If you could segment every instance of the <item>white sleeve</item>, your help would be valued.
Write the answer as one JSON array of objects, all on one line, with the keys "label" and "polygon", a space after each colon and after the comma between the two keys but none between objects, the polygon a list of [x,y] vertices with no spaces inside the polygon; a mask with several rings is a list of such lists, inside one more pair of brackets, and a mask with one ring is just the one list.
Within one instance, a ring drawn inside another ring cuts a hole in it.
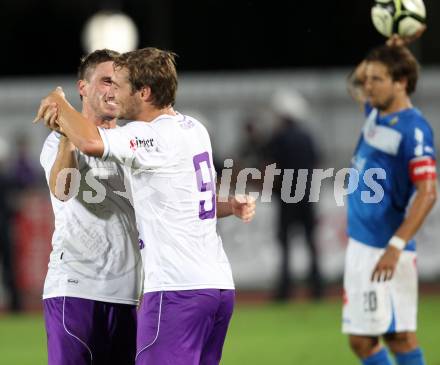
[{"label": "white sleeve", "polygon": [[159,137],[156,131],[145,123],[138,125],[134,125],[130,123],[122,127],[110,129],[104,129],[98,128],[100,134],[104,145],[104,150],[102,159],[107,160],[107,159],[126,166],[134,168],[144,168],[150,170],[165,166],[169,152],[164,139]]},{"label": "white sleeve", "polygon": [[49,181],[50,173],[53,165],[56,159],[58,153],[58,149],[61,135],[55,132],[51,132],[46,139],[43,146],[40,156],[40,163],[44,170],[47,181]]}]

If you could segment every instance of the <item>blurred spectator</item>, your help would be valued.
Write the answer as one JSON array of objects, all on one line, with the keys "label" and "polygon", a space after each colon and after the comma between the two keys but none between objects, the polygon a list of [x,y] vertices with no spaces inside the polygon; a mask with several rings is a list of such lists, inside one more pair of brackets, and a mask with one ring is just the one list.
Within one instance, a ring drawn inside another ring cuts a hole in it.
[{"label": "blurred spectator", "polygon": [[[282,174],[275,179],[274,186],[274,192],[278,195],[279,206],[278,235],[281,252],[281,262],[278,282],[274,299],[282,301],[288,300],[289,296],[294,294],[294,286],[291,280],[289,269],[290,263],[290,254],[289,245],[294,228],[302,229],[310,256],[309,282],[311,287],[311,294],[314,299],[321,299],[323,289],[318,260],[318,252],[315,237],[315,227],[316,221],[314,205],[309,202],[309,197],[312,169],[316,167],[318,160],[318,154],[312,137],[306,128],[302,125],[309,116],[309,108],[305,99],[299,94],[292,91],[276,93],[271,104],[277,120],[277,127],[265,150],[266,159],[267,163],[276,163],[277,168],[282,170]],[[289,196],[294,196],[298,174],[298,169],[305,169],[309,170],[304,198],[297,203],[286,203],[282,198],[281,194],[282,180],[285,169],[294,169],[291,189]]]},{"label": "blurred spectator", "polygon": [[21,133],[16,136],[15,141],[16,150],[14,154],[15,158],[11,162],[11,166],[12,178],[17,185],[15,186],[18,188],[23,189],[34,186],[42,180],[37,171],[35,167],[35,161],[31,158],[30,149],[30,140],[27,135]]},{"label": "blurred spectator", "polygon": [[5,163],[9,156],[9,148],[6,142],[0,139],[0,254],[2,273],[2,279],[7,294],[6,296],[8,300],[7,306],[9,310],[14,311],[20,310],[20,302],[18,290],[16,284],[14,258],[14,247],[11,238],[11,231],[13,212],[11,205],[11,201],[13,194],[14,187],[14,182],[5,171]]},{"label": "blurred spectator", "polygon": [[[243,169],[254,168],[264,172],[264,162],[265,164],[264,154],[265,146],[268,140],[267,136],[267,132],[262,124],[260,119],[252,115],[249,115],[244,119],[240,137],[240,146],[235,159],[234,160],[234,164],[231,185],[237,188],[237,179],[238,175]],[[246,193],[261,191],[263,184],[263,179],[249,178],[246,184]]]},{"label": "blurred spectator", "polygon": [[251,116],[245,120],[244,125],[244,135],[241,141],[241,148],[239,153],[240,159],[240,164],[242,168],[248,168],[250,167],[261,168],[261,165],[264,160],[264,146],[267,142],[265,138],[266,134],[258,128],[257,122]]}]

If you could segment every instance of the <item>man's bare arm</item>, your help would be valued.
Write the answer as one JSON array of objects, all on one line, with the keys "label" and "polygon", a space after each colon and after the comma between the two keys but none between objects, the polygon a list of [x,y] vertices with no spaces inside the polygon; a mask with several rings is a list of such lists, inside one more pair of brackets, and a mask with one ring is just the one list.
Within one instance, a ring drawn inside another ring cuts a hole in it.
[{"label": "man's bare arm", "polygon": [[407,242],[416,234],[434,205],[437,198],[437,180],[432,179],[417,182],[416,185],[417,191],[413,201],[410,207],[407,215],[401,226],[396,230],[395,235],[401,238]]},{"label": "man's bare arm", "polygon": [[[437,198],[437,179],[430,179],[417,182],[416,185],[417,191],[406,217],[399,228],[395,232],[394,236],[406,242],[408,242],[417,232],[434,205]],[[399,259],[401,250],[389,244],[385,252],[379,260],[372,274],[372,281],[390,280],[392,277]]]},{"label": "man's bare arm", "polygon": [[364,84],[366,76],[365,74],[366,66],[366,62],[362,61],[350,74],[347,79],[347,89],[349,94],[354,100],[358,102],[362,109],[366,101],[366,97],[364,91]]},{"label": "man's bare arm", "polygon": [[49,186],[51,192],[58,200],[65,201],[71,198],[70,191],[73,175],[69,174],[65,176],[60,175],[64,169],[78,169],[78,163],[76,155],[76,148],[65,136],[61,136],[56,159],[50,171]]},{"label": "man's bare arm", "polygon": [[[43,119],[48,127],[55,130],[61,128],[62,131],[77,148],[86,155],[102,157],[104,150],[104,145],[100,135],[96,126],[85,118],[68,103],[65,98],[61,88],[58,88],[41,101],[41,104],[34,122]],[[54,109],[54,103],[56,106]]]}]

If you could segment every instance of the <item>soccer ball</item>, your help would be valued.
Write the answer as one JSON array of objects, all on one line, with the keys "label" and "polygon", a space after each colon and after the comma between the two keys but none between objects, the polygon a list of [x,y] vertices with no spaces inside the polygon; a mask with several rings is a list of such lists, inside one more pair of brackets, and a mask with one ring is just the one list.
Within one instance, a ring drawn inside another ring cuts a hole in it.
[{"label": "soccer ball", "polygon": [[389,37],[394,33],[398,34],[403,37],[413,36],[424,25],[426,17],[426,9],[423,0],[375,0],[375,4],[371,10],[371,17],[374,25],[378,32],[387,37]]}]

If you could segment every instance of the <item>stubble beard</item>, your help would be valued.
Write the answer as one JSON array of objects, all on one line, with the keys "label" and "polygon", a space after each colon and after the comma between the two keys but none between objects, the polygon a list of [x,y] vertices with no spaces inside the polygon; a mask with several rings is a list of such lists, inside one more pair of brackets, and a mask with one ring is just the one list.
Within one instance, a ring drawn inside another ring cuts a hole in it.
[{"label": "stubble beard", "polygon": [[387,99],[380,103],[373,104],[372,106],[376,108],[380,111],[387,111],[394,101],[394,96],[391,96],[387,98]]},{"label": "stubble beard", "polygon": [[140,109],[138,104],[132,100],[126,102],[124,106],[122,107],[118,116],[119,119],[132,120],[136,120],[138,115],[139,115]]}]

